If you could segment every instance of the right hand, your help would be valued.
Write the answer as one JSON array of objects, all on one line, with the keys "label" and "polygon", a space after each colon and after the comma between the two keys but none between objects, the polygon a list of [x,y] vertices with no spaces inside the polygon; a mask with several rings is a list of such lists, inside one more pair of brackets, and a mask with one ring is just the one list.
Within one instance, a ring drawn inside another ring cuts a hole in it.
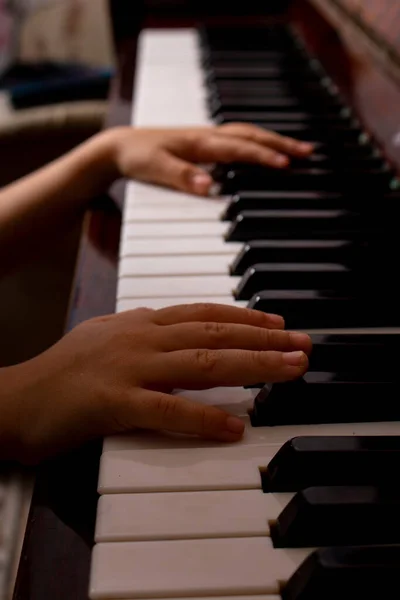
[{"label": "right hand", "polygon": [[181,432],[233,443],[241,438],[244,428],[242,421],[218,408],[203,405],[170,393],[175,389],[204,389],[219,386],[241,386],[262,381],[277,382],[298,378],[306,371],[308,364],[307,354],[311,351],[311,339],[305,334],[284,331],[283,318],[247,309],[211,304],[192,304],[165,308],[160,310],[140,309],[93,319],[78,326],[53,347],[34,359],[10,369],[19,385],[6,408],[13,424],[18,423],[21,452],[17,458],[25,462],[35,462],[94,438],[140,428]]}]

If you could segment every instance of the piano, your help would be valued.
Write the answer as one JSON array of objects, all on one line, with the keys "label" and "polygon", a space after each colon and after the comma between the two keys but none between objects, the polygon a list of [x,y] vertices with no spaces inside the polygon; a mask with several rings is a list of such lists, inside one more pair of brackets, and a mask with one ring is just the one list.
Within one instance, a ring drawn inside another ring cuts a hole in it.
[{"label": "piano", "polygon": [[[14,598],[65,597],[116,600],[142,598],[214,598],[250,600],[304,600],[390,597],[400,584],[400,496],[395,482],[400,461],[400,412],[396,368],[400,337],[399,295],[397,283],[397,221],[400,196],[399,59],[396,27],[400,10],[380,11],[373,2],[294,1],[285,14],[235,26],[201,23],[182,28],[145,28],[139,36],[134,101],[130,121],[135,126],[190,126],[243,120],[315,143],[315,153],[310,160],[293,160],[288,172],[275,172],[238,163],[214,169],[219,195],[204,199],[132,182],[126,188],[117,264],[116,311],[123,311],[146,305],[153,308],[189,302],[220,302],[283,314],[288,328],[308,331],[315,341],[308,374],[298,382],[184,393],[204,402],[225,407],[247,423],[243,441],[227,445],[166,433],[141,432],[112,437],[42,467],[37,479]],[[78,281],[83,286],[85,270],[81,264]]]}]

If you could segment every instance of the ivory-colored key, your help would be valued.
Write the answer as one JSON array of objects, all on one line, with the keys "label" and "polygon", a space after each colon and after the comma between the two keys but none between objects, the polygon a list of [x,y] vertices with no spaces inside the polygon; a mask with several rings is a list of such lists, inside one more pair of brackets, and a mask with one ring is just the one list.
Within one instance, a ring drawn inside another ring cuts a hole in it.
[{"label": "ivory-colored key", "polygon": [[212,213],[221,214],[231,200],[231,196],[207,197],[202,197],[162,187],[134,182],[129,181],[124,206],[124,212],[138,208],[148,209],[167,208],[175,209],[180,208],[184,209],[199,208],[206,210],[209,206]]},{"label": "ivory-colored key", "polygon": [[223,255],[199,256],[167,256],[145,257],[126,257],[121,259],[119,269],[120,277],[155,277],[174,276],[221,275],[225,276],[229,271],[229,266],[235,256]]},{"label": "ivory-colored key", "polygon": [[179,222],[170,222],[168,225],[163,222],[131,223],[127,223],[123,228],[123,236],[129,238],[137,239],[138,238],[152,238],[156,239],[168,237],[178,238],[191,236],[196,237],[207,237],[214,236],[222,238],[227,230],[227,223],[220,221],[200,221],[196,222],[189,222],[185,223]]},{"label": "ivory-colored key", "polygon": [[292,498],[294,494],[265,494],[258,489],[252,490],[218,491],[204,492],[113,494],[101,496],[98,503],[95,542],[133,541],[179,539],[266,536],[270,534],[269,522],[274,521]]},{"label": "ivory-colored key", "polygon": [[135,298],[157,297],[164,298],[180,296],[187,297],[191,296],[195,299],[203,295],[207,292],[215,296],[225,296],[230,294],[240,281],[240,277],[230,277],[227,275],[206,275],[203,276],[139,277],[120,277],[118,284],[117,298]]},{"label": "ivory-colored key", "polygon": [[124,240],[120,253],[121,258],[133,256],[191,256],[226,255],[233,259],[240,251],[243,245],[235,243],[227,243],[221,238],[208,236],[210,237],[192,238],[188,237],[184,238],[161,238],[156,241],[153,239],[137,239],[133,238]]},{"label": "ivory-colored key", "polygon": [[312,550],[296,549],[274,549],[269,537],[254,537],[249,538],[205,539],[195,540],[101,543],[96,545],[93,552],[90,585],[90,599],[95,600],[112,600],[116,598],[181,598],[187,596],[210,596],[268,594],[275,595],[280,593],[280,582],[286,582]]},{"label": "ivory-colored key", "polygon": [[266,467],[277,451],[279,446],[266,447],[254,445],[245,446],[238,444],[234,446],[215,448],[171,449],[162,452],[158,450],[136,450],[130,453],[125,451],[103,452],[100,463],[98,490],[100,494],[142,492],[220,490],[261,489],[260,467]]},{"label": "ivory-colored key", "polygon": [[202,221],[214,219],[218,220],[221,213],[221,207],[217,205],[205,207],[191,207],[189,203],[188,206],[177,207],[165,206],[160,206],[155,210],[151,208],[141,208],[133,206],[127,208],[124,215],[124,221],[127,223],[135,223],[157,221],[162,221],[167,223],[171,221],[181,222]]}]

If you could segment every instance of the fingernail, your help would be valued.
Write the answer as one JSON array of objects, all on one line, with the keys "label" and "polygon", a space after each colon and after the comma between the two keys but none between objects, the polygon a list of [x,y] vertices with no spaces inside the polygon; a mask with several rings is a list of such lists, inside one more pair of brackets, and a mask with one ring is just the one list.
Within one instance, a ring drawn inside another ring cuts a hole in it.
[{"label": "fingernail", "polygon": [[309,336],[306,334],[299,332],[290,332],[290,338],[291,342],[295,345],[301,346],[302,347],[307,346],[307,347],[311,345],[311,341]]},{"label": "fingernail", "polygon": [[207,194],[212,184],[212,178],[208,174],[204,173],[198,173],[193,176],[192,181],[193,189],[196,193],[201,194]]},{"label": "fingernail", "polygon": [[288,158],[282,155],[277,155],[275,158],[275,164],[278,166],[284,166],[288,164]]},{"label": "fingernail", "polygon": [[286,364],[290,366],[303,366],[306,362],[307,359],[305,353],[301,351],[295,351],[293,352],[288,352],[283,354],[283,359]]},{"label": "fingernail", "polygon": [[226,430],[234,434],[242,434],[244,431],[245,426],[242,420],[238,418],[233,416],[229,416],[226,421],[225,426]]},{"label": "fingernail", "polygon": [[302,151],[307,152],[311,152],[313,149],[313,145],[309,143],[300,143],[299,145],[299,149]]}]

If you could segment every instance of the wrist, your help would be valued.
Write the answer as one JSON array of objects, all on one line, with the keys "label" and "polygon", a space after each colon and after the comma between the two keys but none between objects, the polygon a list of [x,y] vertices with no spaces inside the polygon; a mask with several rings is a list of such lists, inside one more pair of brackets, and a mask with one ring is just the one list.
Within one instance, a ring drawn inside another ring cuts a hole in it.
[{"label": "wrist", "polygon": [[91,188],[90,195],[94,196],[103,192],[109,188],[120,176],[117,161],[117,136],[115,130],[107,130],[96,135],[91,138],[84,144],[78,148],[76,159],[78,168],[86,174],[88,183]]}]

